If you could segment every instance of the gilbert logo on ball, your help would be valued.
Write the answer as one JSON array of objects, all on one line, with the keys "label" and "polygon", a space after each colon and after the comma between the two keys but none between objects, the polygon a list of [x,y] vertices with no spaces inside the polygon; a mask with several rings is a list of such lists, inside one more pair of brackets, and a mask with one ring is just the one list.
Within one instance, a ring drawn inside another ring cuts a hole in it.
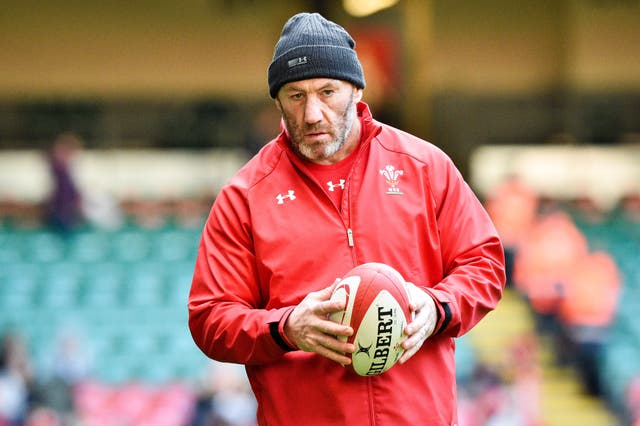
[{"label": "gilbert logo on ball", "polygon": [[356,267],[346,274],[336,287],[331,297],[332,300],[346,300],[345,310],[330,314],[330,319],[338,323],[350,325],[355,332],[351,337],[342,339],[356,345],[357,350],[352,355],[352,366],[355,372],[362,376],[378,375],[390,369],[398,360],[404,351],[401,344],[406,337],[404,330],[407,320],[411,315],[408,296],[403,278],[393,267],[380,263],[366,263]]}]

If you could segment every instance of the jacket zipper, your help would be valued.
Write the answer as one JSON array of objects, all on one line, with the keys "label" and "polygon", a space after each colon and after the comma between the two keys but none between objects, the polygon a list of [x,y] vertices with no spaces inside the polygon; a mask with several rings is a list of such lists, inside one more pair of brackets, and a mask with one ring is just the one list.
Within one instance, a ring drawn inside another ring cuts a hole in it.
[{"label": "jacket zipper", "polygon": [[372,387],[372,381],[371,377],[366,377],[367,383],[367,389],[369,402],[370,414],[370,425],[375,426],[376,422],[375,421],[375,411],[373,394]]},{"label": "jacket zipper", "polygon": [[351,228],[347,228],[347,235],[348,243],[349,247],[354,247],[354,245],[353,232]]}]

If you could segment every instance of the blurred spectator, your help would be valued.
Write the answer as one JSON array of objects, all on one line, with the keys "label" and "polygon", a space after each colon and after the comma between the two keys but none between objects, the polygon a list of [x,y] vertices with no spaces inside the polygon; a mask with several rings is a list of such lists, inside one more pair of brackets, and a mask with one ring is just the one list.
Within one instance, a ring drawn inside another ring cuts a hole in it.
[{"label": "blurred spectator", "polygon": [[78,226],[83,219],[81,194],[76,184],[72,171],[72,164],[75,156],[82,147],[80,139],[74,133],[62,133],[56,137],[49,153],[48,158],[53,187],[46,206],[46,215],[47,223],[54,229],[63,233],[68,233]]},{"label": "blurred spectator", "polygon": [[66,423],[70,423],[74,417],[75,409],[73,398],[73,392],[76,385],[89,376],[91,361],[85,349],[83,336],[71,328],[63,328],[57,337],[46,373],[41,379],[38,388],[38,402],[41,406],[41,419],[49,418],[47,410],[52,410],[62,419],[67,419]]},{"label": "blurred spectator", "polygon": [[32,396],[33,374],[31,363],[21,336],[11,333],[7,333],[2,338],[0,349],[0,426],[13,426],[22,425],[26,418]]},{"label": "blurred spectator", "polygon": [[[526,333],[515,336],[504,352],[504,359],[492,358],[491,364],[475,359],[466,361],[471,370],[469,379],[458,380],[459,391],[458,420],[460,426],[538,426],[543,424],[540,405],[541,395],[541,377],[538,340],[535,334]],[[465,342],[458,339],[457,344]]]},{"label": "blurred spectator", "polygon": [[163,200],[150,198],[130,198],[122,202],[122,207],[128,221],[136,226],[146,229],[159,229],[167,225],[170,219],[171,213],[168,203]]},{"label": "blurred spectator", "polygon": [[596,252],[584,256],[575,262],[565,283],[564,296],[559,309],[559,315],[567,341],[565,348],[569,350],[570,358],[575,364],[588,393],[597,396],[601,394],[599,362],[607,339],[608,330],[614,319],[618,304],[621,282],[621,277],[615,262],[611,256],[604,252]]},{"label": "blurred spectator", "polygon": [[257,406],[242,365],[216,362],[212,362],[201,382],[197,407],[192,426],[254,426],[256,422],[256,412]]},{"label": "blurred spectator", "polygon": [[56,411],[49,408],[43,407],[39,407],[30,412],[25,423],[25,426],[71,426],[71,423],[63,423],[59,415]]},{"label": "blurred spectator", "polygon": [[517,414],[518,409],[514,406],[514,402],[509,388],[504,380],[500,370],[494,366],[482,363],[478,363],[476,367],[474,374],[473,384],[471,388],[471,394],[473,398],[473,417],[467,417],[465,426],[527,426],[519,418]]},{"label": "blurred spectator", "polygon": [[61,330],[56,340],[56,345],[54,349],[51,368],[52,376],[59,378],[70,385],[72,385],[86,378],[90,372],[91,364],[90,356],[85,349],[85,344],[86,340],[83,335],[72,328],[67,327]]},{"label": "blurred spectator", "polygon": [[517,176],[511,176],[498,186],[485,202],[487,210],[501,238],[505,252],[507,283],[512,285],[513,277],[513,264],[518,248],[525,238],[535,221],[538,207],[538,195]]},{"label": "blurred spectator", "polygon": [[636,223],[640,223],[640,193],[631,193],[624,197],[621,201],[621,212],[625,220],[629,222]]},{"label": "blurred spectator", "polygon": [[509,347],[505,365],[498,363],[491,365],[480,362],[474,366],[473,379],[461,391],[462,398],[459,407],[459,425],[464,426],[536,426],[544,424],[541,417],[540,396],[541,373],[539,369],[539,351],[537,338],[533,335],[525,334],[516,338]]},{"label": "blurred spectator", "polygon": [[535,334],[526,333],[516,338],[510,346],[509,361],[507,365],[507,374],[512,378],[510,380],[514,402],[521,417],[521,421],[528,426],[541,425],[544,423],[542,417],[540,404],[542,395],[541,385],[542,383],[542,373],[540,369],[540,350],[538,338]]},{"label": "blurred spectator", "polygon": [[571,201],[571,209],[577,221],[586,225],[598,225],[602,224],[606,221],[607,217],[605,210],[598,205],[590,196],[580,196]]},{"label": "blurred spectator", "polygon": [[209,212],[212,201],[210,197],[200,196],[202,197],[183,198],[175,200],[173,209],[176,223],[179,227],[191,229],[202,228],[203,225]]},{"label": "blurred spectator", "polygon": [[561,211],[552,211],[540,217],[521,246],[515,260],[514,275],[514,281],[516,288],[528,298],[538,321],[539,330],[543,332],[556,331],[557,326],[555,317],[564,293],[564,286],[568,275],[575,261],[582,258],[588,252],[588,246],[586,238],[575,225],[569,215]]},{"label": "blurred spectator", "polygon": [[124,216],[118,200],[110,194],[95,192],[81,194],[83,199],[82,206],[82,213],[87,222],[100,228],[107,229],[118,229],[124,224]]}]

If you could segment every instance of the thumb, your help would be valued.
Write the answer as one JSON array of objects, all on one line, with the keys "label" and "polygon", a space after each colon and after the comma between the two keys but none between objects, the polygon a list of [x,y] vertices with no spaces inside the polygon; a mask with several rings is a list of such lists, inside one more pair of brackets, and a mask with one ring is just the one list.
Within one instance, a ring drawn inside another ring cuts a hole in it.
[{"label": "thumb", "polygon": [[317,292],[318,297],[322,300],[326,300],[330,299],[331,296],[337,285],[341,280],[341,278],[336,278],[334,282],[329,286]]}]

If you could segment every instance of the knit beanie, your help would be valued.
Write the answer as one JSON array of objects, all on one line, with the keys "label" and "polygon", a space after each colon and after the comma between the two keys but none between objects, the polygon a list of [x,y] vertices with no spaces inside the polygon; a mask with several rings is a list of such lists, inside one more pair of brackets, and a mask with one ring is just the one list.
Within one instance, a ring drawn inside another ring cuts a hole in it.
[{"label": "knit beanie", "polygon": [[365,81],[362,67],[355,51],[355,42],[343,27],[326,19],[318,13],[300,13],[292,17],[285,23],[280,38],[275,47],[273,58],[268,70],[268,79],[270,96],[275,99],[281,86],[289,82],[313,78],[332,78],[350,82],[359,88],[365,88]]}]

